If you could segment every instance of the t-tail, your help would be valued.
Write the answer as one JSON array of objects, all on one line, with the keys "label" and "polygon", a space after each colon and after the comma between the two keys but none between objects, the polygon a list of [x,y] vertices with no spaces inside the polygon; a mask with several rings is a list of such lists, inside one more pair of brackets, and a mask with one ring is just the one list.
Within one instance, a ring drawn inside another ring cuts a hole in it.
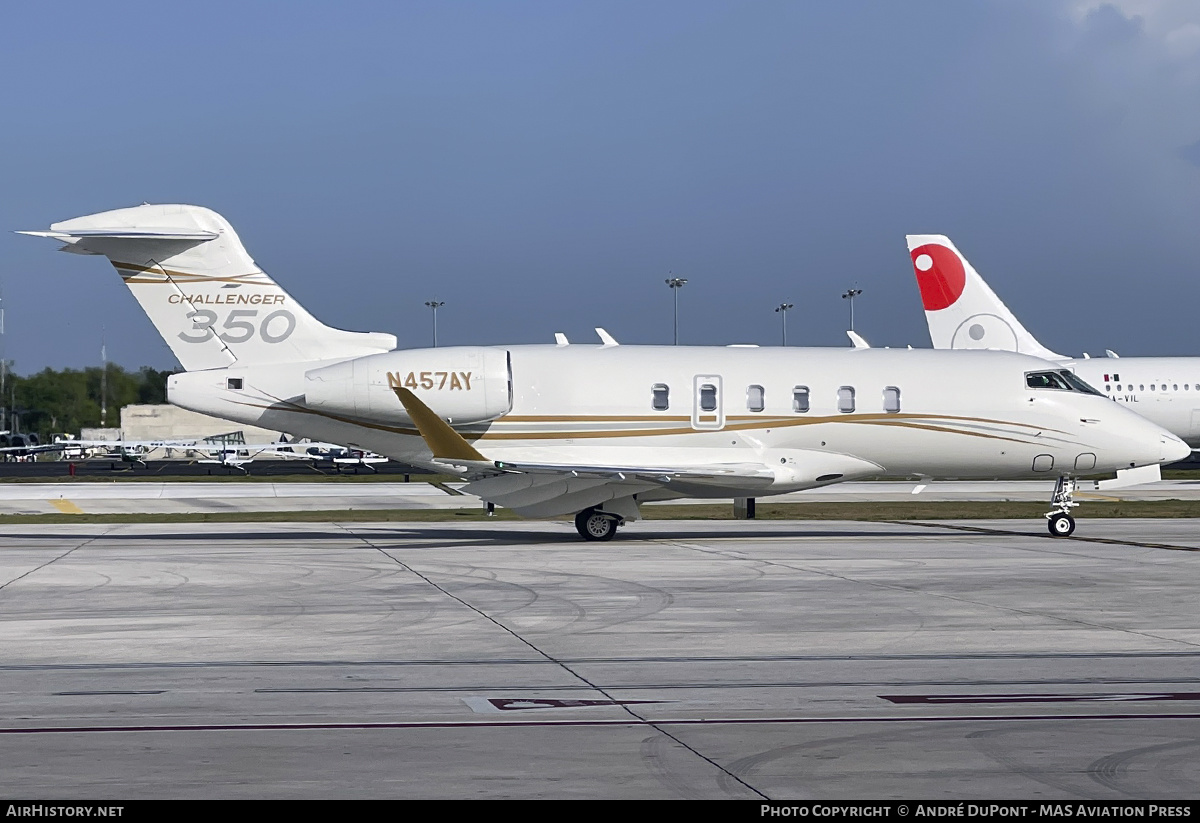
[{"label": "t-tail", "polygon": [[228,221],[209,209],[188,205],[146,205],[89,215],[53,224],[49,231],[20,232],[64,241],[63,251],[107,256],[186,371],[195,371],[239,365],[256,365],[349,358],[389,351],[397,346],[392,334],[348,332],[330,327],[318,321],[254,263]]},{"label": "t-tail", "polygon": [[1052,360],[1068,359],[1051,351],[1040,344],[1015,317],[947,237],[940,235],[907,235],[907,242],[926,315],[932,343],[935,349],[988,349],[1017,352]]}]

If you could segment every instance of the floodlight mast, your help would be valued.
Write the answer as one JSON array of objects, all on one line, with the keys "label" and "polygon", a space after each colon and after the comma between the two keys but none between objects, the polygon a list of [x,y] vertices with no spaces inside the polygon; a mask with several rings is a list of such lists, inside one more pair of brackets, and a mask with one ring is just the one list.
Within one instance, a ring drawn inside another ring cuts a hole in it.
[{"label": "floodlight mast", "polygon": [[851,288],[842,294],[841,297],[850,301],[850,331],[854,331],[854,298],[857,296],[862,294],[862,289],[856,288]]},{"label": "floodlight mast", "polygon": [[787,313],[790,309],[794,308],[794,304],[788,303],[782,303],[775,308],[775,312],[781,314],[782,324],[782,345],[786,347],[787,345],[787,323],[786,321]]},{"label": "floodlight mast", "polygon": [[666,280],[666,284],[670,287],[674,295],[674,345],[679,345],[678,305],[678,299],[679,291],[688,281],[688,279],[671,277]]},{"label": "floodlight mast", "polygon": [[444,301],[432,300],[434,301],[426,301],[425,305],[431,308],[432,312],[432,320],[433,346],[435,349],[438,345],[437,328],[437,312],[438,308],[445,305]]}]

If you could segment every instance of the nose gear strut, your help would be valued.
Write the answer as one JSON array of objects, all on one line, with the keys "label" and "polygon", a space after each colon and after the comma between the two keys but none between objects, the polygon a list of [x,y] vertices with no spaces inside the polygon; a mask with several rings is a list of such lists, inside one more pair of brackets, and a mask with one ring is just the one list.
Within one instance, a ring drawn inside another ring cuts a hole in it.
[{"label": "nose gear strut", "polygon": [[1073,494],[1077,487],[1076,481],[1068,475],[1059,476],[1051,501],[1052,510],[1044,516],[1049,520],[1047,524],[1050,535],[1057,537],[1066,537],[1071,535],[1075,528],[1075,521],[1070,512],[1072,508],[1081,504],[1073,501]]}]

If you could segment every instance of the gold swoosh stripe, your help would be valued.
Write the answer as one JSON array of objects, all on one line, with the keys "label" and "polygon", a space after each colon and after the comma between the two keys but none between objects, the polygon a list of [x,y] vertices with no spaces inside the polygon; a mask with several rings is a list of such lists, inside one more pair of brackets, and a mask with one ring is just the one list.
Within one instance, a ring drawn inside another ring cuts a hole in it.
[{"label": "gold swoosh stripe", "polygon": [[269,279],[263,271],[218,277],[197,273],[192,273],[113,261],[114,265],[125,283],[199,283],[204,282],[237,283],[247,285],[275,285],[270,282],[263,282],[263,278]]},{"label": "gold swoosh stripe", "polygon": [[[497,432],[489,431],[481,433],[467,431],[459,432],[469,442],[488,440],[553,440],[625,437],[646,437],[687,434],[710,434],[713,430],[696,430],[689,427],[651,430],[584,431]],[[365,421],[307,408],[281,399],[270,405],[258,404],[241,401],[240,405],[267,410],[281,410],[321,417],[378,431],[416,437],[420,437],[418,430]],[[1032,444],[1036,442],[980,432],[974,432],[942,426],[897,420],[888,424],[910,428],[1025,444]],[[848,415],[843,417],[816,418],[787,422],[791,425],[813,425],[821,423],[836,423],[856,425],[880,424],[882,420]],[[757,421],[728,427],[720,431],[740,431],[780,426],[772,421]],[[967,421],[981,421],[1001,425],[1012,425],[1033,428],[1027,424],[977,418],[956,418]],[[930,417],[913,415],[913,419],[931,419]]]},{"label": "gold swoosh stripe", "polygon": [[[1062,430],[1032,424],[988,418],[919,414],[872,413],[868,414],[845,414],[821,416],[798,415],[792,416],[735,415],[726,416],[725,421],[750,422],[759,428],[764,428],[838,422],[844,422],[848,420],[861,421],[897,422],[913,420],[946,419],[968,423],[980,423],[1002,425],[1065,434]],[[507,415],[493,422],[495,424],[520,423],[534,423],[541,424],[563,422],[581,423],[590,422],[605,424],[628,422],[664,422],[669,423],[690,422],[691,418],[687,416],[576,415]]]}]

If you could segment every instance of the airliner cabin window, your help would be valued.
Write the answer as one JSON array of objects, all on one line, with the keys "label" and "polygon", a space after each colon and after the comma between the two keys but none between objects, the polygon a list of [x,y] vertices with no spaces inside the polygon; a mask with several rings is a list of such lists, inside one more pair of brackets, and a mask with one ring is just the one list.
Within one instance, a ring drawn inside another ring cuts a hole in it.
[{"label": "airliner cabin window", "polygon": [[898,413],[900,410],[900,391],[898,387],[892,386],[884,388],[883,395],[883,399],[884,411],[888,413]]},{"label": "airliner cabin window", "polygon": [[809,387],[805,386],[796,386],[793,390],[793,411],[800,413],[805,413],[810,410]]},{"label": "airliner cabin window", "polygon": [[854,387],[845,386],[838,388],[838,411],[845,413],[850,413],[855,411],[855,391]]},{"label": "airliner cabin window", "polygon": [[765,395],[764,388],[759,385],[752,385],[748,387],[747,396],[747,407],[750,412],[762,412],[765,407]]},{"label": "airliner cabin window", "polygon": [[654,384],[652,388],[652,406],[654,410],[667,410],[669,407],[669,387],[664,384]]},{"label": "airliner cabin window", "polygon": [[232,390],[243,390],[243,378],[227,378],[227,389]]},{"label": "airliner cabin window", "polygon": [[717,406],[717,394],[716,387],[711,384],[703,384],[700,389],[700,410],[706,412],[712,412],[716,410]]}]

